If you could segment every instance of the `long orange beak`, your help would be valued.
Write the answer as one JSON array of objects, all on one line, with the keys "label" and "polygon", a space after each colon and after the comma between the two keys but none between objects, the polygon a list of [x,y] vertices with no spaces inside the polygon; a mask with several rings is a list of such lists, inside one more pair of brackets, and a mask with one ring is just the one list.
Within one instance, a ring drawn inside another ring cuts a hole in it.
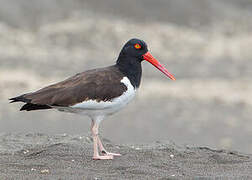
[{"label": "long orange beak", "polygon": [[174,76],[170,73],[169,73],[167,69],[162,65],[152,56],[150,52],[148,52],[143,55],[144,60],[148,61],[149,62],[162,72],[171,79],[174,80],[176,80]]}]

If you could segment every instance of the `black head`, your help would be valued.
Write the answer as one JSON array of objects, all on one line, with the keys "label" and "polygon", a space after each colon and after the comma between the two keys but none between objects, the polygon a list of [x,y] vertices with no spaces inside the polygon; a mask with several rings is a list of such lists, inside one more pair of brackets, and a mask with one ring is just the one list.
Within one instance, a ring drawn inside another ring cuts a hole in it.
[{"label": "black head", "polygon": [[120,53],[119,57],[126,57],[133,58],[141,62],[143,59],[143,55],[147,52],[148,52],[147,44],[142,40],[134,38],[134,39],[129,40],[123,47]]},{"label": "black head", "polygon": [[124,45],[120,53],[116,63],[117,66],[120,70],[122,72],[129,78],[132,84],[136,87],[138,87],[140,83],[141,75],[142,72],[141,67],[141,63],[144,59],[150,63],[162,72],[167,76],[173,80],[175,80],[175,79],[172,74],[171,74],[165,69],[163,65],[162,65],[152,56],[150,52],[148,52],[147,44],[142,40],[136,39],[131,39]]}]

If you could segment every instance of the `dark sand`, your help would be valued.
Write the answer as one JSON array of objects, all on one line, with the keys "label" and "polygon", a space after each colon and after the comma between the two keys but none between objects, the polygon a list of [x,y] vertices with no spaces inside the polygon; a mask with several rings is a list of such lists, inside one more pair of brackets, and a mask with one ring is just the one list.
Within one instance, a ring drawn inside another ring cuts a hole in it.
[{"label": "dark sand", "polygon": [[62,135],[51,136],[44,134],[2,134],[0,137],[0,179],[252,179],[252,155],[247,155],[236,152],[221,150],[215,150],[205,147],[192,147],[178,146],[171,142],[158,142],[146,145],[116,145],[105,139],[104,141],[108,150],[121,153],[123,157],[118,157],[113,160],[92,160],[92,140],[87,136],[72,136],[64,134]]}]

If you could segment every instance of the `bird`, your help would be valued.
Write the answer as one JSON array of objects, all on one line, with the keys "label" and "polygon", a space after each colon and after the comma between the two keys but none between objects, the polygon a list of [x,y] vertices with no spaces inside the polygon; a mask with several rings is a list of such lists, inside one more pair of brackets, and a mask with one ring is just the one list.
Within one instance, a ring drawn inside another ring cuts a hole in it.
[{"label": "bird", "polygon": [[93,160],[105,160],[112,159],[117,156],[121,156],[121,154],[108,152],[103,145],[101,140],[99,137],[99,131],[98,131],[100,122],[106,117],[115,113],[127,105],[134,97],[140,85],[142,72],[141,62],[145,60],[150,63],[172,80],[176,80],[173,74],[169,73],[167,69],[155,59],[149,51],[146,43],[142,40],[135,38],[128,40],[121,50],[115,64],[107,67],[93,69],[82,72],[62,81],[45,87],[34,92],[24,94],[9,99],[10,103],[19,102],[26,103],[21,107],[20,111],[27,111],[51,109],[55,109],[59,111],[75,113],[90,117],[91,121],[91,129],[93,141]]}]

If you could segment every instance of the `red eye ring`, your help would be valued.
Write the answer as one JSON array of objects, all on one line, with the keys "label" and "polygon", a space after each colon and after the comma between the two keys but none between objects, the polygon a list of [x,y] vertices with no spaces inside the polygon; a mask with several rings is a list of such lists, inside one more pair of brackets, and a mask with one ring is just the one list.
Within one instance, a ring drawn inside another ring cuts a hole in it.
[{"label": "red eye ring", "polygon": [[135,49],[141,49],[141,45],[137,43],[137,44],[134,45]]}]

